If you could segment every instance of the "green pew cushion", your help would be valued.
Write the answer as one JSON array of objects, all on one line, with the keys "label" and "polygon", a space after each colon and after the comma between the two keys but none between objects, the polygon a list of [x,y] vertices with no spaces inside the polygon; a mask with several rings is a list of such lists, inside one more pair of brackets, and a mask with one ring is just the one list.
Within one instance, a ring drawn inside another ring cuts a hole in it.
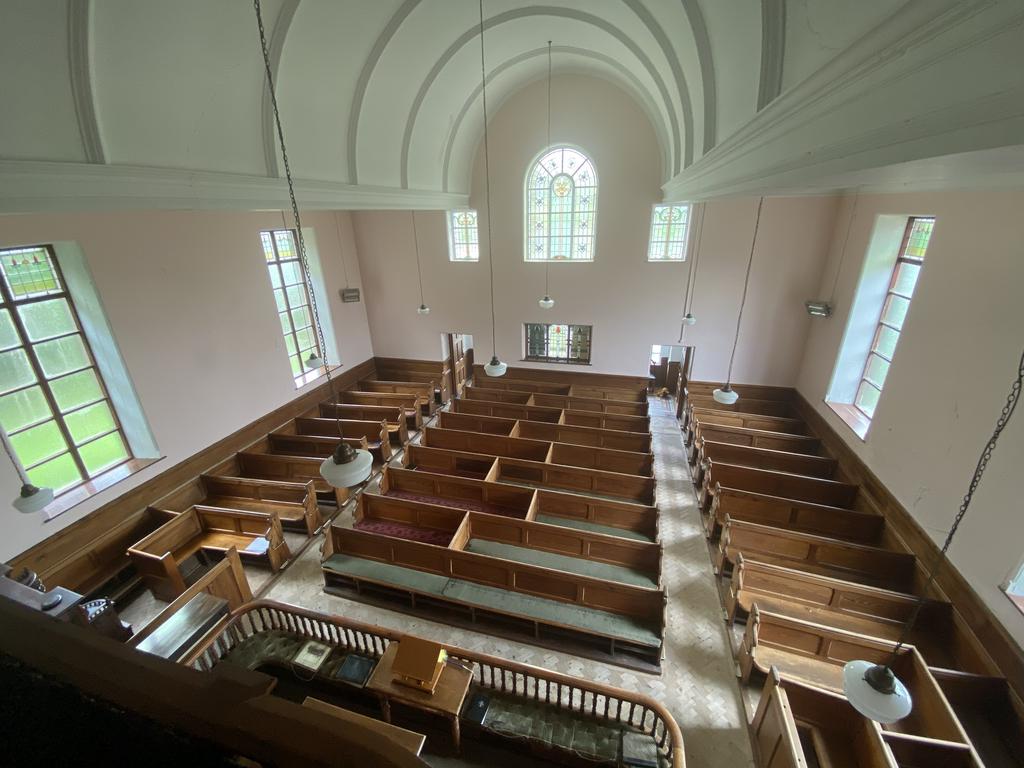
[{"label": "green pew cushion", "polygon": [[481,539],[471,539],[465,547],[465,551],[501,558],[513,561],[635,586],[650,588],[657,588],[656,580],[642,572],[629,568],[536,549]]},{"label": "green pew cushion", "polygon": [[654,538],[642,533],[600,524],[581,519],[539,514],[535,518],[536,522],[565,527],[639,541],[652,542]]}]

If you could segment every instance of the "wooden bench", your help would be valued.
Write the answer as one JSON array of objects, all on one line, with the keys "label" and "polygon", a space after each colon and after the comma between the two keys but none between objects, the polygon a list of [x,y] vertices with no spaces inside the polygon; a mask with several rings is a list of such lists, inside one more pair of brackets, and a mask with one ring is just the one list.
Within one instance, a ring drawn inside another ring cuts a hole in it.
[{"label": "wooden bench", "polygon": [[647,453],[651,452],[652,440],[650,434],[618,430],[519,420],[511,435],[518,437],[625,451]]},{"label": "wooden bench", "polygon": [[709,461],[826,479],[833,478],[837,465],[836,460],[831,458],[788,452],[772,449],[749,447],[711,441],[699,434],[696,440],[698,455],[694,484],[700,486],[703,481],[705,463]]},{"label": "wooden bench", "polygon": [[607,500],[559,491],[537,489],[535,512],[528,519],[603,533],[650,541],[658,541],[658,510],[654,506],[614,500]]},{"label": "wooden bench", "polygon": [[[563,366],[558,369],[531,368],[510,366],[504,378],[512,380],[553,383],[560,385],[568,384],[575,387],[628,392],[628,399],[646,400],[648,377],[611,374],[598,374],[574,370],[569,367]],[[474,381],[479,381],[486,377],[482,365],[474,365],[473,370]]]},{"label": "wooden bench", "polygon": [[411,443],[406,449],[402,459],[402,465],[407,469],[474,479],[493,481],[497,458],[492,455],[455,451],[428,447]]},{"label": "wooden bench", "polygon": [[425,399],[421,395],[397,393],[384,393],[347,391],[340,394],[342,404],[349,404],[365,406],[392,407],[400,408],[404,411],[406,424],[409,430],[418,430],[422,427],[423,421],[422,407]]},{"label": "wooden bench", "polygon": [[620,388],[591,386],[583,384],[572,384],[569,394],[574,397],[590,398],[640,402],[646,403],[648,395],[647,386],[641,386],[637,388]]},{"label": "wooden bench", "polygon": [[452,411],[457,414],[468,414],[516,420],[523,419],[552,423],[558,423],[563,413],[560,409],[499,403],[481,400],[470,400],[463,398],[459,398],[452,401]]},{"label": "wooden bench", "polygon": [[375,374],[373,378],[391,381],[433,382],[435,386],[435,399],[439,403],[445,403],[452,399],[453,395],[450,388],[450,382],[453,371],[450,367],[450,361],[417,360],[412,359],[374,357]]},{"label": "wooden bench", "polygon": [[566,410],[570,410],[643,417],[648,416],[648,401],[623,401],[600,398],[579,397],[574,395],[557,395],[534,393],[530,404],[545,407],[558,407]]},{"label": "wooden bench", "polygon": [[[726,603],[728,620],[745,620],[755,605],[772,613],[821,624],[889,641],[898,639],[918,600],[915,596],[741,558],[734,566]],[[971,642],[948,602],[928,599],[923,605],[909,640],[921,653],[929,665],[974,672],[985,670],[984,650]]]},{"label": "wooden bench", "polygon": [[448,546],[465,521],[467,511],[436,504],[391,497],[368,492],[360,495],[354,515],[354,529],[379,535],[391,536],[443,546]]},{"label": "wooden bench", "polygon": [[904,593],[915,593],[916,559],[911,553],[893,551],[810,534],[785,530],[727,518],[719,539],[715,565],[718,573],[727,574],[741,553],[744,558]]},{"label": "wooden bench", "polygon": [[707,408],[693,408],[686,411],[691,417],[684,422],[683,428],[686,435],[686,445],[692,444],[694,427],[697,423],[739,427],[751,429],[795,435],[810,436],[810,430],[801,419],[778,417],[727,411]]},{"label": "wooden bench", "polygon": [[1024,764],[1024,706],[1010,688],[1005,678],[929,668],[984,765],[990,768],[994,766],[1016,766]]},{"label": "wooden bench", "polygon": [[[529,392],[524,392],[493,388],[481,387],[473,385],[465,385],[461,399],[476,400],[488,402],[502,403],[520,405],[533,405],[532,399],[535,393]],[[558,406],[546,406],[550,407],[560,407]]]},{"label": "wooden bench", "polygon": [[791,680],[783,680],[777,668],[771,667],[750,726],[757,764],[761,768],[798,768],[844,766],[855,768],[900,768],[885,746],[881,730],[876,724],[857,713],[842,695]]},{"label": "wooden bench", "polygon": [[400,596],[411,608],[445,610],[445,621],[453,621],[460,613],[472,623],[492,621],[504,632],[517,629],[537,642],[548,644],[571,636],[588,638],[611,654],[622,652],[640,657],[650,664],[659,664],[664,624],[665,597],[663,590],[638,587],[454,549],[331,526],[325,539],[323,567],[326,591],[382,596]]},{"label": "wooden bench", "polygon": [[690,408],[704,408],[732,412],[792,418],[800,418],[793,406],[788,401],[756,399],[742,396],[737,402],[731,405],[720,403],[710,395],[695,394],[691,393],[688,397],[688,404]]},{"label": "wooden bench", "polygon": [[504,418],[449,411],[440,411],[437,416],[437,426],[445,429],[466,431],[505,436],[511,436],[517,423],[517,419]]},{"label": "wooden bench", "polygon": [[368,441],[365,437],[351,438],[347,437],[306,435],[299,435],[289,430],[269,433],[264,441],[258,441],[250,449],[277,455],[314,457],[322,459],[332,455],[340,441],[358,450],[369,451]]},{"label": "wooden bench", "polygon": [[371,379],[366,379],[358,383],[358,390],[363,392],[382,393],[413,394],[422,397],[421,411],[423,416],[429,416],[433,414],[438,404],[435,397],[437,385],[434,381],[423,382]]},{"label": "wooden bench", "polygon": [[323,403],[312,413],[320,417],[334,420],[340,418],[344,420],[372,421],[383,422],[387,425],[391,444],[401,447],[409,442],[408,427],[404,409],[393,406],[375,406],[335,403]]},{"label": "wooden bench", "polygon": [[480,389],[489,389],[509,391],[567,395],[570,394],[571,385],[550,382],[534,381],[526,379],[511,379],[506,377],[494,378],[484,376],[474,379],[473,386]]},{"label": "wooden bench", "polygon": [[324,522],[316,498],[316,492],[312,481],[301,483],[204,474],[172,493],[156,502],[154,506],[176,513],[183,512],[194,505],[239,510],[262,514],[268,517],[276,514],[284,528],[304,530],[311,537]]},{"label": "wooden bench", "polygon": [[437,504],[464,510],[525,519],[535,507],[534,500],[538,492],[530,489],[461,477],[409,470],[397,467],[385,467],[379,482],[380,494]]},{"label": "wooden bench", "polygon": [[348,499],[350,494],[348,488],[332,488],[320,475],[320,469],[323,459],[315,457],[261,453],[253,451],[243,451],[210,469],[209,474],[214,475],[304,483],[312,482],[320,500],[334,501],[340,509]]},{"label": "wooden bench", "polygon": [[646,434],[650,435],[650,419],[646,416],[633,416],[585,411],[570,410],[561,411],[561,418],[559,423],[572,426],[579,426],[610,430],[622,431]]},{"label": "wooden bench", "polygon": [[745,490],[772,496],[843,508],[853,508],[859,492],[859,486],[855,484],[804,476],[795,474],[713,461],[705,461],[703,481],[698,493],[698,504],[705,514],[710,508],[716,486]]},{"label": "wooden bench", "polygon": [[689,461],[691,465],[697,464],[697,449],[701,438],[711,441],[755,448],[760,448],[814,456],[824,455],[819,438],[802,435],[791,435],[783,433],[739,427],[713,424],[708,422],[699,421],[694,424],[694,439],[690,446]]},{"label": "wooden bench", "polygon": [[269,516],[256,513],[199,506],[193,506],[173,518],[128,549],[128,554],[138,572],[157,598],[169,602],[183,593],[194,579],[182,571],[182,566],[194,556],[202,557],[207,554],[222,555],[234,546],[241,558],[266,563],[276,572],[291,555],[284,539],[279,519],[273,513]]},{"label": "wooden bench", "polygon": [[551,463],[647,477],[654,477],[654,458],[652,453],[643,453],[555,442],[551,446],[547,461]]},{"label": "wooden bench", "polygon": [[[393,455],[387,422],[383,420],[340,420],[342,436],[347,439],[365,439],[368,450],[374,455],[375,462],[386,464]],[[339,431],[339,420],[315,417],[300,417],[295,419],[285,428],[295,434],[337,438]]]},{"label": "wooden bench", "polygon": [[877,513],[818,504],[738,489],[717,486],[713,489],[711,507],[705,518],[707,536],[713,540],[727,517],[789,530],[806,532],[860,543],[881,546],[886,524],[883,516]]}]

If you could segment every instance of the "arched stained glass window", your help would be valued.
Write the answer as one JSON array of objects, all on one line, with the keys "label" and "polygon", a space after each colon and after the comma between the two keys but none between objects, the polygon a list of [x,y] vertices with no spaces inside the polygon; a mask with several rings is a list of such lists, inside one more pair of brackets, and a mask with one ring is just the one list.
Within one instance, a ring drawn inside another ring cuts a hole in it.
[{"label": "arched stained glass window", "polygon": [[597,200],[597,176],[592,161],[579,150],[565,146],[549,148],[534,163],[527,174],[525,188],[525,261],[592,261],[594,253]]}]

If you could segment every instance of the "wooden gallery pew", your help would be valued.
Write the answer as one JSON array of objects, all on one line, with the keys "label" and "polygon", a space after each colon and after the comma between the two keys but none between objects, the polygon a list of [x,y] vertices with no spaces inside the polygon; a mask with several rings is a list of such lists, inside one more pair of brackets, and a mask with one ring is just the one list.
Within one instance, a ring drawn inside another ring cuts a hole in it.
[{"label": "wooden gallery pew", "polygon": [[439,404],[446,403],[454,396],[450,389],[450,380],[452,373],[449,361],[435,361],[374,357],[375,375],[371,378],[388,381],[431,383],[435,386],[435,399]]},{"label": "wooden gallery pew", "polygon": [[[181,513],[129,548],[128,553],[138,572],[157,598],[170,602],[185,591],[194,580],[198,569],[207,555],[221,556],[234,546],[241,558],[264,563],[276,571],[289,559],[290,553],[283,536],[280,521],[275,514],[266,515],[257,513],[194,506]],[[192,568],[194,555],[199,561]]]},{"label": "wooden gallery pew", "polygon": [[[326,591],[345,594],[354,591],[364,599],[384,599],[407,610],[432,616],[440,609],[446,623],[486,625],[490,631],[564,649],[567,640],[575,643],[574,651],[596,653],[645,670],[659,666],[664,625],[665,596],[662,590],[625,584],[461,550],[469,532],[458,532],[449,548],[333,526],[324,541],[323,564]],[[517,522],[488,515],[466,514],[496,523]]]},{"label": "wooden gallery pew", "polygon": [[698,435],[696,442],[698,454],[694,484],[700,487],[703,483],[703,477],[707,462],[714,461],[720,463],[807,476],[823,479],[830,479],[834,477],[837,466],[836,460],[829,457],[818,456],[773,449],[742,446],[724,442],[717,442]]},{"label": "wooden gallery pew", "polygon": [[648,505],[655,504],[656,485],[653,478],[622,474],[477,453],[463,452],[411,444],[403,457],[403,466],[443,474],[449,474],[496,482],[506,482],[548,489],[587,493]]},{"label": "wooden gallery pew", "polygon": [[[897,640],[918,601],[917,596],[746,559],[740,556],[734,566],[726,600],[728,621],[745,621],[755,605],[761,610],[890,641]],[[961,618],[947,601],[928,599],[923,605],[908,642],[917,647],[930,665],[965,671],[984,670],[983,650],[966,635]]]},{"label": "wooden gallery pew", "polygon": [[573,426],[548,422],[531,421],[523,419],[493,417],[459,412],[443,411],[438,414],[437,426],[446,429],[469,431],[523,438],[643,453],[650,453],[652,439],[649,434]]},{"label": "wooden gallery pew", "polygon": [[810,436],[809,428],[802,420],[794,418],[788,418],[745,413],[698,407],[690,409],[691,417],[683,427],[686,438],[686,444],[691,445],[694,438],[694,429],[697,423],[713,424],[723,426],[730,426],[796,435]]},{"label": "wooden gallery pew", "polygon": [[[383,420],[344,420],[340,421],[342,436],[347,439],[365,439],[367,448],[373,455],[376,462],[384,464],[393,456],[387,422]],[[339,420],[327,418],[298,417],[277,433],[281,434],[285,429],[293,434],[335,438],[336,443],[339,431]]]},{"label": "wooden gallery pew", "polygon": [[474,380],[473,386],[479,389],[490,389],[508,391],[566,395],[570,394],[571,385],[550,382],[534,381],[523,379],[511,379],[506,377],[494,378],[483,376]]},{"label": "wooden gallery pew", "polygon": [[610,430],[614,430],[650,434],[650,420],[648,416],[635,416],[568,409],[562,412],[560,423],[572,426],[579,426]]},{"label": "wooden gallery pew", "polygon": [[806,435],[796,435],[749,428],[714,424],[710,422],[699,421],[694,424],[694,440],[690,446],[689,463],[694,466],[698,460],[697,449],[702,438],[713,442],[815,456],[824,455],[820,439]]},{"label": "wooden gallery pew", "polygon": [[632,416],[648,416],[648,402],[610,400],[599,398],[588,398],[566,395],[516,391],[474,386],[466,386],[463,396],[467,399],[522,405],[529,405],[579,411]]},{"label": "wooden gallery pew", "polygon": [[[500,380],[539,382],[558,385],[571,385],[573,393],[583,397],[592,397],[588,390],[601,392],[608,395],[613,395],[611,399],[646,401],[649,377],[645,376],[627,376],[578,372],[566,369],[554,370],[531,368],[521,368],[512,366]],[[482,365],[475,365],[473,371],[475,384],[487,378]]]},{"label": "wooden gallery pew", "polygon": [[838,579],[857,582],[893,591],[913,594],[917,592],[916,558],[913,554],[868,546],[811,534],[786,530],[727,518],[719,539],[715,565],[718,573],[728,575],[740,555],[747,559],[785,567]]},{"label": "wooden gallery pew", "polygon": [[368,379],[361,381],[358,385],[358,390],[363,392],[378,393],[412,394],[422,398],[421,409],[423,416],[431,416],[437,408],[436,396],[436,383],[432,381],[428,382],[401,381],[391,380]]},{"label": "wooden gallery pew", "polygon": [[387,426],[391,444],[400,447],[409,443],[409,432],[404,409],[394,406],[381,406],[335,403],[321,403],[318,409],[306,415],[334,420],[339,418],[345,420],[384,422]]},{"label": "wooden gallery pew", "polygon": [[552,463],[648,477],[653,477],[653,455],[645,454],[519,438],[431,427],[424,427],[421,445],[441,448]]},{"label": "wooden gallery pew", "polygon": [[558,423],[562,416],[562,410],[555,408],[543,408],[532,406],[500,403],[481,400],[468,400],[464,398],[459,398],[452,401],[452,411],[457,414],[467,414],[517,420],[522,419],[552,423]]},{"label": "wooden gallery pew", "polygon": [[[333,454],[339,442],[337,432],[332,436],[306,435],[296,434],[293,428],[287,426],[279,430],[268,434],[265,439],[254,444],[250,449],[271,454],[289,456],[308,456],[322,459]],[[341,437],[340,441],[357,450],[369,451],[369,443],[365,437]]]},{"label": "wooden gallery pew", "polygon": [[154,506],[178,514],[197,504],[204,507],[246,511],[265,515],[268,519],[276,514],[284,528],[301,530],[312,536],[323,523],[313,482],[299,483],[203,474],[181,488],[157,501]]},{"label": "wooden gallery pew", "polygon": [[341,403],[364,406],[395,407],[402,409],[405,415],[406,424],[410,430],[419,430],[423,425],[422,408],[424,401],[423,396],[412,394],[347,391],[340,393]]},{"label": "wooden gallery pew", "polygon": [[798,413],[788,401],[750,398],[751,397],[741,397],[739,401],[731,405],[719,403],[712,396],[690,393],[688,397],[688,406],[691,410],[695,408],[711,409],[732,412],[792,418],[798,418]]},{"label": "wooden gallery pew", "polygon": [[254,451],[242,451],[211,468],[208,474],[212,475],[270,480],[305,484],[312,482],[317,493],[319,501],[334,502],[339,508],[344,505],[350,495],[349,490],[344,488],[333,488],[323,480],[319,470],[324,457],[273,454]]}]

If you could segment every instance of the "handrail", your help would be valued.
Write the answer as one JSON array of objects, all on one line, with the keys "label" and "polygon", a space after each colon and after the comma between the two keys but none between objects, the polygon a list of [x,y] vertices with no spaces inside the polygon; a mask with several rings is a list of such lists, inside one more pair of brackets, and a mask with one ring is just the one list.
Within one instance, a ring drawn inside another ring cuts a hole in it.
[{"label": "handrail", "polygon": [[[449,648],[449,655],[472,664],[475,683],[481,687],[525,697],[562,709],[629,726],[652,736],[662,754],[669,757],[673,768],[685,768],[682,734],[673,717],[661,703],[648,696],[533,666],[459,648]],[[209,671],[234,648],[249,637],[268,630],[282,630],[335,647],[344,647],[379,660],[391,641],[401,641],[402,633],[351,619],[311,611],[301,607],[269,600],[255,600],[237,608],[220,631],[202,641],[181,663],[203,671]]]}]

